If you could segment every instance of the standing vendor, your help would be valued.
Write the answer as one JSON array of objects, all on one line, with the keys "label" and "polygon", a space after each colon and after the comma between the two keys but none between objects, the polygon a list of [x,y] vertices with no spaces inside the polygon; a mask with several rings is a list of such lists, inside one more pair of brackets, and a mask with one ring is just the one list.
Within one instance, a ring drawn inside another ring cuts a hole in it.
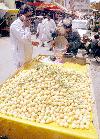
[{"label": "standing vendor", "polygon": [[32,52],[31,37],[30,27],[31,25],[31,18],[30,18],[32,14],[31,9],[29,7],[25,7],[24,9],[20,11],[20,15],[18,19],[13,22],[10,27],[10,35],[13,46],[14,58],[15,63],[16,67],[17,68],[21,67],[24,63],[29,62],[32,58]]}]

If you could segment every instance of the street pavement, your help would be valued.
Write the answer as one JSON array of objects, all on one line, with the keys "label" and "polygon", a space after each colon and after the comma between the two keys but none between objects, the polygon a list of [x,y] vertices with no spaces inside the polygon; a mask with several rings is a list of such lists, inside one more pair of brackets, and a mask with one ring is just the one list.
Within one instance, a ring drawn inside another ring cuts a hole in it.
[{"label": "street pavement", "polygon": [[[15,68],[12,55],[12,45],[10,41],[10,38],[6,38],[7,37],[3,38],[0,38],[0,83],[3,83],[9,76],[15,72]],[[91,72],[93,85],[94,91],[94,95],[96,102],[97,113],[99,122],[99,127],[100,125],[100,64],[98,64],[94,61],[92,61],[90,65]],[[33,47],[33,58],[40,54],[50,55],[53,53],[49,51],[49,47]],[[33,40],[35,39],[33,36]]]}]

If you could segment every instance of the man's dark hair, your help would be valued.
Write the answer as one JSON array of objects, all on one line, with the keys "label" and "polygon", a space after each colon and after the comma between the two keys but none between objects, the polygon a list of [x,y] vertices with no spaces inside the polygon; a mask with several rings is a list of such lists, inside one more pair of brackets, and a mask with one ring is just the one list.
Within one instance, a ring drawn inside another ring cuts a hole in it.
[{"label": "man's dark hair", "polygon": [[99,39],[99,35],[97,34],[95,35],[94,36],[95,39]]},{"label": "man's dark hair", "polygon": [[27,6],[25,6],[22,10],[21,8],[19,14],[22,15],[20,14],[25,14],[29,12],[33,12],[32,11],[31,7]]},{"label": "man's dark hair", "polygon": [[51,14],[49,12],[46,16],[51,18]]},{"label": "man's dark hair", "polygon": [[71,29],[72,28],[72,24],[66,25],[67,24],[63,24],[63,27],[66,29]]}]

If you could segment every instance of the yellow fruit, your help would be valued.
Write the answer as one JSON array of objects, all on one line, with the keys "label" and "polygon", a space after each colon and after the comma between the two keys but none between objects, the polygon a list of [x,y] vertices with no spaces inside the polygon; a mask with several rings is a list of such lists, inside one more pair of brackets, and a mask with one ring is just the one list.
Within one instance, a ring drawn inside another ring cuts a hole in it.
[{"label": "yellow fruit", "polygon": [[92,100],[91,96],[89,79],[87,73],[81,73],[72,69],[66,68],[61,65],[51,65],[41,64],[42,63],[35,65],[34,69],[21,71],[11,79],[7,80],[7,81],[3,86],[0,91],[0,111],[5,114],[12,115],[19,118],[26,119],[31,121],[35,121],[41,123],[46,123],[55,122],[59,125],[61,126],[68,127],[70,123],[71,124],[73,129],[74,128],[84,128],[88,129],[89,128],[90,118],[90,114],[92,110]]}]

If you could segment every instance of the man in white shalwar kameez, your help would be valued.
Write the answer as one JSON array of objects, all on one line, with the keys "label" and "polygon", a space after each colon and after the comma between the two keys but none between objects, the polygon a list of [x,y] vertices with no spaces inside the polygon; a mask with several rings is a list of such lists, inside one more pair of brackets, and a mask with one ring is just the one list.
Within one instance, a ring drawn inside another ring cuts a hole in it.
[{"label": "man in white shalwar kameez", "polygon": [[47,40],[47,35],[45,33],[44,26],[42,22],[43,18],[44,17],[41,17],[40,22],[38,25],[37,30],[37,34],[36,35],[41,42],[43,47],[45,41]]},{"label": "man in white shalwar kameez", "polygon": [[31,12],[29,8],[28,7],[24,7],[26,8],[24,9],[20,12],[20,14],[19,18],[12,23],[10,27],[10,35],[13,47],[14,65],[15,63],[16,68],[19,68],[21,66],[25,63],[29,62],[32,58],[32,50],[31,39],[30,24],[31,24],[30,17],[32,13]]},{"label": "man in white shalwar kameez", "polygon": [[50,15],[47,15],[47,18],[42,21],[43,26],[45,35],[45,41],[47,41],[47,42],[51,40],[52,40],[52,33],[54,33],[56,29],[56,25],[53,19],[51,19]]}]

